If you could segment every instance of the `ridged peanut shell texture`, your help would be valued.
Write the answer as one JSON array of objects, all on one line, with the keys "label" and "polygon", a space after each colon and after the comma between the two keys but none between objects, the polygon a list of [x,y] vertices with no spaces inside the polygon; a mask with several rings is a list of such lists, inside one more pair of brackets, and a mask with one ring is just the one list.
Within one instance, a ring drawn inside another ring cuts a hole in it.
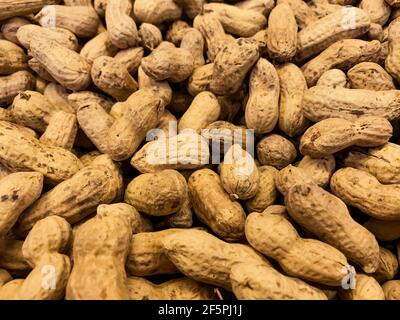
[{"label": "ridged peanut shell texture", "polygon": [[189,229],[178,232],[165,237],[162,242],[164,251],[170,261],[185,275],[195,280],[225,288],[231,291],[231,282],[229,276],[232,267],[236,264],[242,262],[254,263],[269,267],[269,262],[249,246],[241,244],[232,244],[225,242],[205,231]]},{"label": "ridged peanut shell texture", "polygon": [[264,212],[262,213],[252,213],[247,217],[245,230],[246,234],[246,238],[254,248],[269,257],[277,260],[280,265],[286,274],[308,281],[320,283],[327,285],[336,286],[340,285],[345,274],[344,270],[347,263],[346,257],[339,251],[333,247],[321,241],[313,239],[304,239],[300,237],[296,230],[287,219],[281,216]]},{"label": "ridged peanut shell texture", "polygon": [[208,169],[202,169],[195,172],[190,176],[189,183],[189,192],[195,214],[200,220],[211,228],[214,232],[225,240],[230,241],[240,240],[244,235],[244,227],[246,216],[239,202],[231,199],[229,195],[223,188],[220,177],[214,172]]},{"label": "ridged peanut shell texture", "polygon": [[380,183],[373,175],[364,171],[352,168],[344,168],[335,172],[331,180],[331,188],[334,193],[350,206],[356,207],[365,213],[377,219],[384,220],[400,220],[400,211],[398,207],[400,192],[400,185],[394,184],[385,185]]},{"label": "ridged peanut shell texture", "polygon": [[139,211],[149,215],[158,216],[163,216],[172,214],[181,209],[188,195],[188,191],[187,184],[184,178],[179,172],[172,170],[166,170],[155,173],[149,173],[140,175],[137,177],[127,186],[125,194],[125,202],[133,206]]},{"label": "ridged peanut shell texture", "polygon": [[327,300],[326,296],[321,290],[317,289],[298,279],[285,276],[272,268],[249,262],[244,263],[239,263],[233,267],[230,276],[234,294],[240,300]]},{"label": "ridged peanut shell texture", "polygon": [[323,241],[335,247],[347,256],[349,260],[361,266],[365,272],[373,272],[377,269],[379,261],[379,246],[373,234],[352,219],[344,202],[316,185],[302,183],[293,186],[289,191],[285,199],[286,206],[291,217],[304,228],[310,231]]}]

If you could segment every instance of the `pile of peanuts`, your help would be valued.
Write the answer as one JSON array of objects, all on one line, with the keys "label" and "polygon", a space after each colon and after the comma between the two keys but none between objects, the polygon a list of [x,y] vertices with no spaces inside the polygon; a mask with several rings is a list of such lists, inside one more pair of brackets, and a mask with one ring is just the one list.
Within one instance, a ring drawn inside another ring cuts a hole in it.
[{"label": "pile of peanuts", "polygon": [[400,300],[400,121],[400,0],[229,0],[0,0],[0,299],[73,300],[229,300],[240,299],[279,300]]}]

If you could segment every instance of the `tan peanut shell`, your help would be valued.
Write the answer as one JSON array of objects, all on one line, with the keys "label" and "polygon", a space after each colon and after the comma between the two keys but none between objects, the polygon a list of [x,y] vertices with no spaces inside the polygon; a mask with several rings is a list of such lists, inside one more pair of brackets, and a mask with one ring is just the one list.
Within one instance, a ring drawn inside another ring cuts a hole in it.
[{"label": "tan peanut shell", "polygon": [[227,121],[216,121],[205,128],[207,129],[202,130],[202,135],[209,143],[212,147],[213,155],[219,151],[221,154],[225,154],[231,146],[235,144],[238,144],[245,150],[250,152],[254,145],[254,136],[248,130],[241,126],[237,126]]},{"label": "tan peanut shell", "polygon": [[61,111],[59,111],[52,114],[51,118],[49,120],[49,124],[46,129],[42,136],[40,137],[39,141],[69,150],[71,150],[75,142],[75,139],[77,135],[78,125],[76,116],[72,114]]},{"label": "tan peanut shell", "polygon": [[35,87],[35,78],[30,72],[26,71],[18,71],[10,75],[1,77],[0,78],[0,106],[6,106],[12,103],[13,99],[17,96],[19,92],[27,90],[33,90]]},{"label": "tan peanut shell", "polygon": [[400,57],[398,51],[399,53],[399,42],[398,40],[400,36],[400,20],[396,19],[389,25],[388,32],[388,53],[385,62],[385,70],[398,82],[400,79],[400,70],[398,65],[398,61]]},{"label": "tan peanut shell", "polygon": [[361,62],[350,69],[347,73],[352,89],[366,89],[379,91],[382,90],[391,90],[396,89],[394,82],[391,76],[379,65],[375,63],[371,62]]},{"label": "tan peanut shell", "polygon": [[56,27],[66,29],[74,33],[77,37],[88,38],[96,35],[99,22],[99,18],[92,6],[74,6],[53,5],[49,6],[45,6],[35,17],[35,19],[43,28],[48,28],[50,22],[52,27]]},{"label": "tan peanut shell", "polygon": [[[280,3],[272,9],[268,19],[267,44],[267,48],[269,55],[271,58],[281,62],[285,62],[290,60],[295,56],[297,47],[297,33],[298,29],[295,16],[289,4],[285,3]],[[285,16],[285,20],[281,18]]]},{"label": "tan peanut shell", "polygon": [[376,40],[370,42],[356,39],[344,39],[333,44],[317,56],[302,67],[303,72],[309,86],[314,86],[323,73],[333,68],[343,69],[346,70],[360,62],[372,60],[377,57],[379,52],[380,52],[381,46],[380,42]]},{"label": "tan peanut shell", "polygon": [[12,275],[17,276],[25,276],[29,273],[32,268],[27,262],[23,256],[22,249],[24,241],[20,240],[15,240],[6,238],[0,240],[0,248],[1,252],[0,259],[0,267],[9,271]]},{"label": "tan peanut shell", "polygon": [[380,283],[384,283],[386,281],[394,279],[394,278],[397,274],[399,270],[399,264],[396,255],[394,254],[389,250],[383,247],[380,247],[380,262],[378,267],[376,271],[372,274],[375,279]]},{"label": "tan peanut shell", "polygon": [[143,278],[137,277],[129,277],[127,281],[130,295],[130,300],[211,300],[215,299],[215,294],[212,286],[209,286],[193,280],[189,278],[180,278],[167,281],[160,284],[155,284]]},{"label": "tan peanut shell", "polygon": [[358,150],[350,151],[348,155],[344,160],[345,165],[368,172],[376,177],[382,184],[395,184],[400,183],[399,171],[400,169],[400,147],[396,144],[389,142],[379,147],[374,148],[370,148],[366,150]]},{"label": "tan peanut shell", "polygon": [[246,151],[242,149],[240,145],[235,144],[225,153],[224,162],[220,164],[220,174],[222,185],[226,192],[230,195],[232,199],[236,199],[246,200],[254,197],[259,190],[260,180],[259,172],[252,155]]},{"label": "tan peanut shell", "polygon": [[262,165],[267,165],[272,166],[278,169],[282,169],[293,162],[297,156],[297,151],[292,142],[280,135],[276,134],[271,134],[264,137],[257,145],[257,153],[258,159]]},{"label": "tan peanut shell", "polygon": [[383,284],[382,287],[383,291],[385,295],[385,299],[388,300],[399,300],[400,298],[400,280],[391,280],[393,281],[388,281]]},{"label": "tan peanut shell", "polygon": [[195,172],[190,176],[189,183],[189,191],[194,211],[196,215],[201,221],[207,225],[218,235],[227,241],[233,241],[241,239],[244,234],[245,213],[239,202],[232,200],[223,188],[220,177],[214,172],[209,169],[203,169]]},{"label": "tan peanut shell", "polygon": [[398,100],[400,95],[399,90],[376,91],[372,90],[360,89],[334,88],[323,86],[316,86],[306,90],[302,103],[302,108],[304,113],[307,118],[315,122],[330,118],[338,118],[350,120],[354,120],[362,116],[374,116],[383,117],[389,120],[394,120],[400,116]]},{"label": "tan peanut shell", "polygon": [[277,4],[287,3],[291,8],[295,16],[298,25],[300,29],[302,29],[312,22],[317,20],[318,18],[317,16],[309,6],[307,3],[302,0],[277,0]]},{"label": "tan peanut shell", "polygon": [[[115,214],[111,212],[99,214],[86,222],[78,228],[74,237],[73,252],[74,265],[68,283],[66,294],[66,300],[74,300],[78,299],[83,300],[99,299],[106,300],[129,300],[129,293],[125,268],[125,264],[129,250],[132,236],[131,227],[131,220],[129,216]],[[97,238],[101,233],[101,239]]]},{"label": "tan peanut shell", "polygon": [[400,213],[396,204],[400,195],[400,186],[396,184],[386,185],[381,184],[374,176],[367,172],[352,168],[343,168],[337,171],[336,171],[331,180],[331,190],[346,203],[351,206],[358,208],[363,212],[377,219],[384,220],[400,220]]},{"label": "tan peanut shell", "polygon": [[240,300],[327,300],[327,296],[320,290],[296,278],[287,277],[274,269],[270,267],[250,262],[238,263],[232,268],[230,276],[234,294]]},{"label": "tan peanut shell", "polygon": [[144,50],[140,47],[135,47],[137,48],[130,48],[123,50],[120,51],[114,56],[115,60],[116,60],[125,66],[129,73],[134,74],[137,72],[144,54]]},{"label": "tan peanut shell", "polygon": [[[206,139],[195,133],[183,133],[175,136],[164,138],[149,142],[143,146],[140,150],[135,153],[131,160],[131,165],[142,173],[146,173],[159,171],[167,169],[182,170],[203,168],[205,165],[209,164],[210,156],[209,146]],[[161,130],[157,133],[161,133],[164,137],[164,131]]]},{"label": "tan peanut shell", "polygon": [[136,81],[129,73],[127,69],[124,65],[113,58],[104,56],[94,59],[91,71],[91,76],[93,81],[96,86],[119,101],[124,101],[128,99],[130,95],[138,89],[138,85]]},{"label": "tan peanut shell", "polygon": [[11,229],[18,219],[21,213],[38,199],[41,195],[43,184],[43,175],[35,172],[21,172],[17,173],[13,173],[5,177],[0,180],[0,236],[5,236]]},{"label": "tan peanut shell", "polygon": [[351,146],[370,147],[379,146],[388,142],[393,133],[393,129],[389,121],[383,118],[369,116],[371,117],[362,117],[355,121],[351,121],[337,118],[326,119],[319,122],[308,129],[301,138],[300,145],[300,152],[304,155],[308,155],[312,157],[321,157],[330,155]]},{"label": "tan peanut shell", "polygon": [[12,121],[20,125],[25,126],[31,128],[40,132],[44,132],[50,120],[52,113],[57,110],[57,106],[52,105],[45,96],[37,92],[28,90],[20,93],[16,96],[10,109]]},{"label": "tan peanut shell", "polygon": [[67,48],[66,48],[54,41],[51,41],[37,37],[30,45],[30,49],[33,57],[37,59],[42,64],[52,77],[65,87],[71,90],[85,90],[90,83],[90,65],[86,60],[77,53]]},{"label": "tan peanut shell", "polygon": [[309,24],[298,33],[298,45],[296,57],[296,61],[303,61],[319,53],[337,41],[344,39],[356,38],[367,32],[370,26],[370,18],[366,12],[358,8],[352,7],[344,7],[328,15]]},{"label": "tan peanut shell", "polygon": [[279,171],[279,173],[275,175],[275,181],[276,187],[283,196],[287,196],[290,189],[297,184],[303,183],[304,184],[315,184],[313,177],[309,174],[308,174],[306,170],[292,165],[289,165],[283,169]]},{"label": "tan peanut shell", "polygon": [[232,94],[238,91],[247,73],[257,61],[259,57],[258,44],[256,40],[249,38],[241,38],[223,47],[216,57],[214,62],[212,80],[211,78],[210,87],[211,91],[217,95],[227,95]]},{"label": "tan peanut shell", "polygon": [[114,203],[109,205],[105,204],[102,204],[97,207],[97,213],[101,215],[107,215],[111,214],[128,216],[131,220],[132,233],[135,234],[143,232],[149,232],[153,231],[153,226],[151,221],[146,217],[138,212],[134,207],[129,205],[125,203]]},{"label": "tan peanut shell", "polygon": [[190,52],[186,49],[176,48],[172,44],[172,47],[160,47],[155,50],[148,56],[142,59],[141,66],[146,74],[153,79],[158,81],[167,80],[167,79],[173,82],[180,82],[188,78],[192,74],[194,67],[194,59]]},{"label": "tan peanut shell", "polygon": [[54,4],[60,1],[56,0],[16,0],[18,1],[12,0],[3,0],[0,4],[0,20],[2,20],[13,17],[27,15],[39,11],[43,6],[48,5]]},{"label": "tan peanut shell", "polygon": [[133,8],[133,3],[129,0],[108,0],[105,15],[106,24],[111,43],[120,49],[124,49],[135,46],[139,41],[139,36],[136,24],[133,18],[130,16],[132,12]]},{"label": "tan peanut shell", "polygon": [[21,17],[14,17],[4,21],[0,29],[5,39],[12,42],[16,44],[20,44],[17,37],[17,32],[19,28],[27,24],[30,24],[30,21],[28,19]]},{"label": "tan peanut shell", "polygon": [[385,300],[385,295],[382,288],[379,284],[373,277],[363,274],[356,274],[355,277],[355,289],[346,289],[348,290],[343,289],[339,290],[339,295],[342,300]]},{"label": "tan peanut shell", "polygon": [[182,39],[181,43],[180,48],[190,51],[194,59],[194,67],[196,68],[201,66],[205,64],[204,51],[204,39],[201,33],[197,29],[193,28],[190,28]]},{"label": "tan peanut shell", "polygon": [[24,52],[20,47],[13,43],[9,41],[5,40],[0,40],[0,75],[8,75],[15,72],[26,69],[27,67],[27,57]]},{"label": "tan peanut shell", "polygon": [[183,115],[179,121],[178,130],[180,132],[186,129],[191,129],[195,131],[200,134],[202,129],[204,129],[209,125],[219,119],[221,111],[221,107],[217,99],[214,94],[210,92],[204,91],[196,96],[189,107]]},{"label": "tan peanut shell", "polygon": [[205,2],[204,0],[174,0],[177,4],[181,6],[186,14],[189,18],[193,19],[199,14],[203,11],[203,7]]},{"label": "tan peanut shell", "polygon": [[290,63],[286,63],[276,68],[279,79],[280,88],[279,107],[279,128],[290,137],[296,136],[304,132],[308,126],[309,122],[304,116],[301,108],[301,104],[305,90],[307,89],[307,84],[301,69],[294,64]]},{"label": "tan peanut shell", "polygon": [[13,300],[59,300],[63,299],[71,267],[69,258],[64,253],[68,250],[71,237],[71,227],[65,220],[59,217],[49,217],[38,222],[25,239],[22,249],[23,255],[29,264],[33,269],[25,279],[17,279],[9,281],[6,285],[0,288],[0,299]]},{"label": "tan peanut shell", "polygon": [[165,40],[166,40],[173,43],[174,45],[179,46],[183,37],[190,28],[189,24],[185,21],[181,20],[178,20],[171,23],[166,33]]},{"label": "tan peanut shell", "polygon": [[166,170],[155,173],[149,173],[140,175],[131,181],[127,187],[125,193],[125,202],[131,205],[141,212],[154,216],[164,216],[172,214],[181,209],[187,197],[187,193],[188,191],[186,181],[182,175],[176,171],[172,170]]},{"label": "tan peanut shell", "polygon": [[385,241],[392,241],[396,240],[400,238],[400,221],[380,220],[372,218],[371,217],[364,225],[365,227],[373,233],[378,240]]},{"label": "tan peanut shell", "polygon": [[[83,131],[90,140],[101,152],[106,153],[108,152],[108,146],[107,142],[108,136],[109,131],[115,120],[112,116],[110,116],[100,103],[93,101],[88,101],[87,103],[83,104],[78,108],[77,113],[77,119],[80,126]],[[95,116],[96,122],[91,121]]]},{"label": "tan peanut shell", "polygon": [[[221,49],[222,49],[230,43],[234,41],[234,39],[225,34],[224,28],[219,19],[217,15],[212,13],[198,15],[193,21],[193,27],[200,31],[204,38],[207,46],[207,54],[212,63]],[[178,30],[184,30],[179,33],[175,32],[180,37],[174,36],[181,39],[184,37],[180,35],[186,31],[182,27]]]},{"label": "tan peanut shell", "polygon": [[162,231],[150,232],[146,232],[133,235],[129,252],[126,264],[126,268],[128,275],[135,276],[148,276],[160,274],[173,274],[178,273],[178,271],[174,264],[169,260],[163,249],[163,239],[174,233],[183,232],[181,229],[167,229]]},{"label": "tan peanut shell", "polygon": [[139,21],[153,24],[158,25],[164,22],[173,21],[177,20],[181,17],[182,13],[182,8],[173,0],[137,0],[134,4],[134,15]]},{"label": "tan peanut shell", "polygon": [[122,179],[118,168],[107,155],[102,155],[93,161],[91,165],[83,168],[70,178],[59,184],[48,192],[42,195],[40,199],[32,206],[23,212],[17,225],[19,234],[23,234],[31,229],[35,222],[48,216],[56,215],[64,218],[71,223],[76,223],[95,211],[98,205],[110,203],[117,198],[122,187]]},{"label": "tan peanut shell", "polygon": [[340,285],[345,274],[344,269],[347,264],[346,257],[339,251],[333,247],[325,243],[318,240],[301,238],[295,229],[288,220],[281,216],[265,212],[261,213],[252,213],[247,217],[245,230],[246,238],[254,248],[267,256],[276,260],[288,275],[308,281],[320,283],[327,285],[336,286]]},{"label": "tan peanut shell", "polygon": [[275,127],[278,121],[279,115],[279,96],[280,92],[279,77],[277,72],[273,65],[263,58],[260,58],[254,67],[251,73],[249,83],[249,97],[246,105],[245,114],[246,127],[254,130],[255,134],[263,134],[271,132]]},{"label": "tan peanut shell", "polygon": [[[269,268],[269,262],[249,246],[241,244],[233,244],[225,242],[216,237],[211,234],[201,230],[187,229],[179,232],[170,234],[163,238],[162,243],[164,252],[170,261],[185,275],[197,281],[222,287],[231,291],[231,283],[229,275],[233,266],[238,263],[242,262],[255,263],[260,264]],[[195,265],[192,261],[196,261]]]},{"label": "tan peanut shell", "polygon": [[389,18],[389,17],[391,13],[391,9],[386,0],[362,0],[359,5],[359,8],[363,9],[370,17],[372,23],[376,23],[382,25],[384,25]]},{"label": "tan peanut shell", "polygon": [[60,28],[56,28],[52,30],[35,25],[31,24],[23,26],[19,28],[17,32],[17,36],[18,40],[22,46],[29,50],[31,42],[33,42],[37,37],[55,41],[62,46],[75,51],[78,49],[78,41],[76,37],[72,32],[65,29]]},{"label": "tan peanut shell", "polygon": [[256,195],[252,198],[246,201],[245,206],[248,212],[263,212],[265,209],[273,204],[277,198],[278,194],[275,184],[274,180],[278,170],[273,167],[269,166],[262,166],[258,167],[259,175],[259,187]]},{"label": "tan peanut shell", "polygon": [[81,168],[81,164],[78,158],[70,152],[60,147],[55,147],[42,143],[34,137],[28,135],[16,125],[4,121],[0,121],[0,143],[2,146],[0,153],[0,162],[8,168],[20,171],[36,171],[41,173],[51,182],[57,183],[67,179],[73,175]]},{"label": "tan peanut shell", "polygon": [[194,69],[192,74],[188,80],[187,91],[193,96],[195,96],[199,94],[204,91],[208,91],[213,75],[213,71],[214,65],[213,63],[209,63]]},{"label": "tan peanut shell", "polygon": [[315,185],[300,182],[290,188],[285,198],[285,203],[289,213],[292,218],[303,227],[311,232],[323,241],[333,246],[345,254],[347,258],[361,266],[365,272],[369,273],[373,272],[378,268],[379,260],[379,246],[373,234],[352,219],[345,204],[340,199]]},{"label": "tan peanut shell", "polygon": [[142,23],[139,30],[138,34],[140,42],[143,48],[144,48],[150,51],[154,50],[163,40],[163,38],[160,29],[154,25],[147,23]]},{"label": "tan peanut shell", "polygon": [[[164,111],[165,103],[157,87],[141,89],[132,94],[125,102],[121,104],[121,112],[110,128],[107,141],[107,148],[113,159],[117,161],[128,159],[136,151],[140,144],[145,138],[148,131],[156,126],[160,117]],[[117,103],[111,111],[117,108]]]},{"label": "tan peanut shell", "polygon": [[70,92],[69,90],[68,90],[64,87],[54,82],[52,82],[46,85],[43,95],[47,98],[50,103],[56,106],[56,108],[67,113],[74,114],[75,112],[74,108],[71,106],[68,100],[68,96]]},{"label": "tan peanut shell", "polygon": [[113,56],[117,53],[119,49],[113,45],[110,39],[108,32],[102,32],[97,35],[84,44],[80,52],[80,55],[85,58],[88,62],[92,64],[96,59],[102,56]]},{"label": "tan peanut shell", "polygon": [[302,160],[298,163],[298,167],[303,170],[304,170],[307,175],[319,186],[325,188],[329,183],[331,177],[335,170],[336,165],[335,158],[331,155],[320,158],[313,158],[309,156],[304,156]]},{"label": "tan peanut shell", "polygon": [[110,98],[95,92],[89,91],[79,91],[81,92],[72,93],[68,95],[67,99],[69,104],[70,104],[74,111],[74,113],[82,106],[89,103],[94,102],[98,103],[102,108],[108,112],[110,111],[114,103],[114,101]]},{"label": "tan peanut shell", "polygon": [[242,37],[249,37],[253,36],[256,32],[260,31],[265,26],[267,21],[263,14],[253,10],[245,10],[228,4],[222,3],[208,3],[204,5],[204,13],[215,13],[226,31],[232,34]]}]

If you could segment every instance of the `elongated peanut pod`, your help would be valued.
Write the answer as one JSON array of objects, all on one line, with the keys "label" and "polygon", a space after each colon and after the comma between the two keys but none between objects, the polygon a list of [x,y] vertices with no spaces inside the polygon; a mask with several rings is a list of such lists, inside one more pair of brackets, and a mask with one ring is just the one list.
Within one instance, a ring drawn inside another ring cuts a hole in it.
[{"label": "elongated peanut pod", "polygon": [[59,2],[58,0],[17,0],[19,1],[11,0],[3,0],[0,4],[0,20],[2,20],[13,17],[27,15],[34,13],[40,10],[43,6],[48,5],[55,4]]},{"label": "elongated peanut pod", "polygon": [[117,53],[119,49],[113,45],[110,39],[108,32],[102,32],[87,42],[82,48],[79,54],[84,57],[89,63],[93,63],[93,61],[102,56],[113,56]]},{"label": "elongated peanut pod", "polygon": [[65,29],[71,31],[78,37],[89,38],[94,36],[97,32],[98,26],[100,22],[98,15],[92,6],[74,6],[53,5],[49,6],[45,6],[35,17],[36,21],[45,28],[52,28],[56,27]]},{"label": "elongated peanut pod", "polygon": [[4,237],[13,226],[18,219],[20,214],[35,201],[40,197],[43,185],[43,174],[33,172],[31,173],[26,173],[23,172],[19,173],[13,173],[0,180],[0,197],[2,200],[0,203],[0,235]]},{"label": "elongated peanut pod", "polygon": [[298,37],[298,45],[296,57],[297,62],[304,61],[308,58],[314,56],[328,47],[332,44],[339,40],[355,38],[367,32],[370,26],[370,18],[366,12],[358,8],[352,7],[344,7],[332,13],[323,18],[317,20],[311,23],[299,32]]},{"label": "elongated peanut pod", "polygon": [[346,70],[360,62],[376,59],[381,49],[381,45],[379,41],[375,40],[370,42],[356,39],[347,39],[336,42],[302,67],[303,72],[308,84],[310,87],[315,85],[322,74],[330,69],[335,68]]},{"label": "elongated peanut pod", "polygon": [[399,103],[400,95],[400,91],[396,90],[379,91],[359,89],[334,88],[323,86],[316,86],[306,90],[302,103],[302,108],[304,113],[307,118],[315,122],[330,118],[339,118],[353,121],[362,116],[374,116],[383,117],[389,120],[397,119],[400,115]]},{"label": "elongated peanut pod", "polygon": [[237,299],[242,300],[327,300],[326,295],[320,290],[296,278],[292,278],[284,275],[272,268],[257,264],[244,262],[237,264],[232,268],[230,276],[234,293]]},{"label": "elongated peanut pod", "polygon": [[280,90],[278,73],[272,64],[265,59],[260,58],[253,69],[250,78],[250,87],[249,98],[246,105],[245,115],[246,125],[249,129],[253,129],[256,134],[263,134],[271,132],[275,127],[278,121],[279,113],[279,96]]},{"label": "elongated peanut pod", "polygon": [[30,49],[32,54],[50,74],[55,79],[63,86],[71,90],[76,90],[76,91],[85,89],[90,83],[90,64],[81,56],[77,53],[67,48],[66,48],[54,41],[51,41],[37,37],[30,45]]},{"label": "elongated peanut pod", "polygon": [[39,140],[43,142],[69,150],[71,150],[74,144],[77,133],[78,127],[77,123],[77,119],[75,115],[61,111],[59,111],[52,114],[51,118],[49,120],[49,124],[46,129],[46,130]]},{"label": "elongated peanut pod", "polygon": [[22,91],[31,90],[35,89],[35,78],[30,72],[26,71],[18,71],[10,75],[1,77],[0,78],[0,106],[6,106],[12,103],[14,98]]},{"label": "elongated peanut pod", "polygon": [[220,105],[216,97],[210,92],[205,91],[197,95],[188,109],[181,118],[179,122],[178,129],[180,132],[186,129],[191,129],[195,131],[200,134],[202,129],[204,129],[209,125],[219,119],[221,111]]},{"label": "elongated peanut pod", "polygon": [[325,243],[318,240],[301,238],[295,229],[288,220],[281,216],[265,212],[261,213],[252,213],[247,217],[245,230],[246,234],[246,238],[254,248],[267,256],[277,260],[287,274],[308,281],[316,282],[332,286],[340,285],[345,274],[343,270],[347,263],[346,257],[339,251],[333,247]]},{"label": "elongated peanut pod", "polygon": [[138,32],[136,24],[132,17],[130,16],[133,8],[131,0],[108,0],[105,15],[106,22],[107,26],[107,30],[109,34],[110,40],[115,46],[121,49],[124,49],[135,46],[139,40]]},{"label": "elongated peanut pod", "polygon": [[384,220],[400,220],[400,211],[396,205],[400,198],[400,186],[396,184],[390,185],[383,185],[373,176],[367,172],[352,168],[344,168],[337,171],[333,176],[331,182],[331,188],[334,193],[349,205],[359,208],[363,212],[377,219]]},{"label": "elongated peanut pod", "polygon": [[[281,62],[285,62],[291,60],[295,56],[297,47],[297,34],[298,28],[294,14],[290,6],[286,3],[280,3],[270,13],[268,22],[267,49],[270,57]],[[281,18],[285,16],[285,20]]]},{"label": "elongated peanut pod", "polygon": [[379,246],[373,234],[352,219],[345,204],[340,199],[319,187],[313,184],[308,184],[303,182],[295,184],[289,189],[285,199],[286,206],[291,217],[304,228],[310,231],[323,241],[333,246],[345,254],[348,259],[361,266],[365,272],[369,273],[373,272],[378,268],[379,262]]},{"label": "elongated peanut pod", "polygon": [[1,120],[0,125],[0,143],[2,146],[0,153],[0,159],[1,163],[12,169],[23,171],[36,171],[41,173],[51,182],[57,183],[69,178],[79,170],[81,166],[79,159],[69,151],[59,147],[50,146],[43,143],[33,137],[28,135],[16,125]]},{"label": "elongated peanut pod", "polygon": [[[162,245],[163,251],[168,259],[184,274],[192,279],[231,290],[231,282],[229,277],[232,267],[236,264],[242,262],[255,263],[270,268],[269,262],[248,245],[228,243],[207,232],[202,230],[188,229],[166,235],[162,240]],[[193,265],[193,261],[198,262]]]},{"label": "elongated peanut pod", "polygon": [[276,68],[279,78],[280,89],[279,110],[279,128],[290,137],[296,136],[302,134],[308,126],[309,122],[303,114],[301,106],[303,96],[307,88],[307,84],[301,69],[294,64],[288,63]]},{"label": "elongated peanut pod", "polygon": [[320,157],[330,155],[351,146],[370,147],[378,146],[387,143],[392,135],[393,129],[389,121],[383,118],[377,117],[363,117],[354,122],[347,120],[335,118],[328,119],[321,121],[308,129],[301,138],[300,145],[300,152],[304,155],[308,155],[314,157]]},{"label": "elongated peanut pod", "polygon": [[208,169],[201,169],[192,174],[189,180],[189,190],[192,201],[194,211],[199,219],[213,230],[217,234],[228,241],[233,241],[238,240],[243,237],[244,233],[245,214],[239,202],[232,200],[223,188],[220,177],[215,173]]}]

